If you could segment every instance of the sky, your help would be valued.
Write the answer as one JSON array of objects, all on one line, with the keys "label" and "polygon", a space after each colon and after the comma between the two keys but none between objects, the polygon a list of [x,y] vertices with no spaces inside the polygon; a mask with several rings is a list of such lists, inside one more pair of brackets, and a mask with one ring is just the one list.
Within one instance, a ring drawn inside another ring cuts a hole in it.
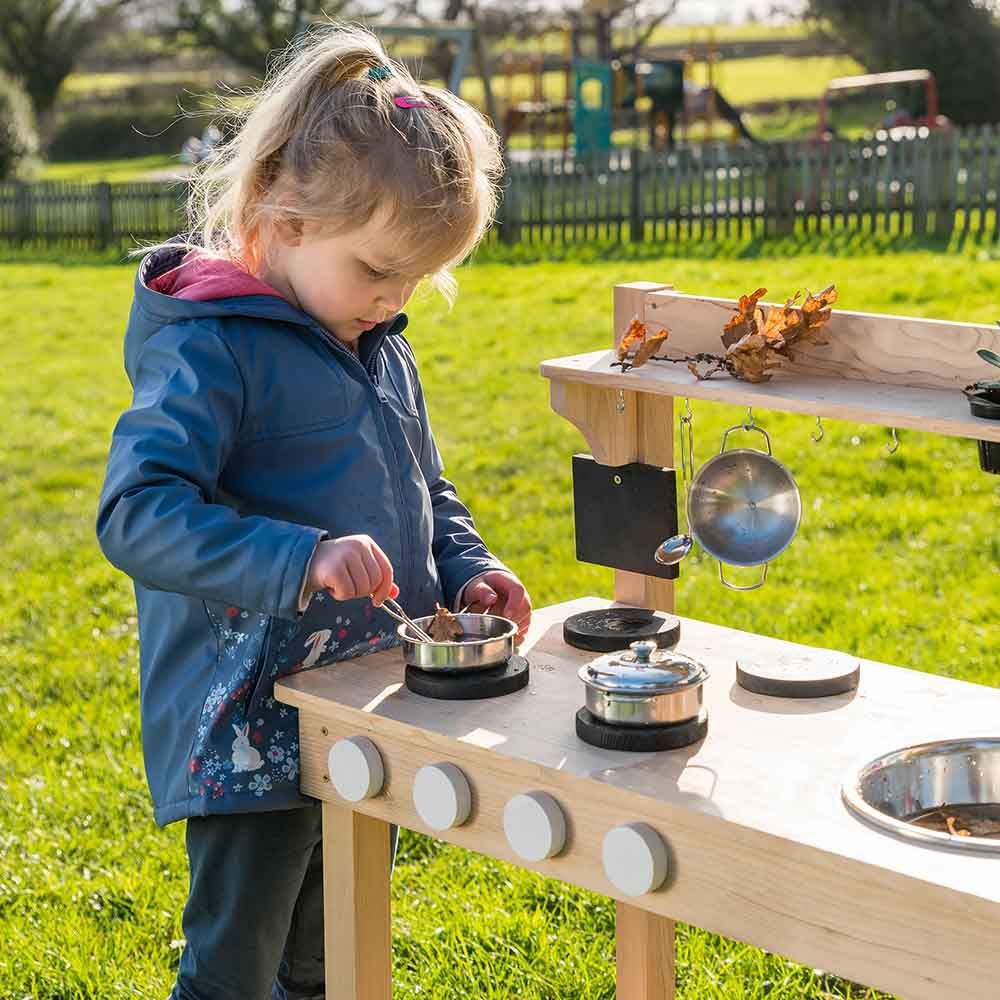
[{"label": "sky", "polygon": [[766,20],[771,6],[770,0],[682,0],[672,23],[708,24],[723,21],[732,21],[738,23],[745,20],[748,11],[753,10],[761,20]]}]

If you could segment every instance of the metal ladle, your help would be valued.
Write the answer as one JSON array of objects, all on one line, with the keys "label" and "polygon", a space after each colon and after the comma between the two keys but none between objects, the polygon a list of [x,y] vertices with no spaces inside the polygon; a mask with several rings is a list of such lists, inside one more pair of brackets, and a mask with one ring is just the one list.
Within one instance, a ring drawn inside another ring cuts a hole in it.
[{"label": "metal ladle", "polygon": [[[693,455],[693,414],[689,399],[685,399],[685,409],[680,418],[679,427],[682,475],[685,487],[685,499],[689,497],[694,464]],[[654,560],[661,565],[675,565],[691,552],[694,539],[688,532],[672,536],[661,543],[654,552]]]}]

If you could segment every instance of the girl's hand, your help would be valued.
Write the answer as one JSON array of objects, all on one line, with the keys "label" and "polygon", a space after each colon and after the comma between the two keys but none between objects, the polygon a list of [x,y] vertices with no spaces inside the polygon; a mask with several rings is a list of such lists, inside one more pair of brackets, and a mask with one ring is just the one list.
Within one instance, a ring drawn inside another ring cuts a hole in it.
[{"label": "girl's hand", "polygon": [[319,543],[309,568],[307,587],[310,593],[324,588],[337,600],[343,601],[371,595],[374,606],[379,607],[387,597],[394,598],[400,593],[393,579],[393,568],[388,558],[375,541],[368,535],[351,535]]},{"label": "girl's hand", "polygon": [[501,570],[496,570],[487,573],[467,585],[462,594],[462,603],[469,606],[469,610],[474,613],[490,613],[504,617],[516,623],[518,627],[518,642],[523,640],[530,624],[532,608],[530,599],[523,584],[512,574]]}]

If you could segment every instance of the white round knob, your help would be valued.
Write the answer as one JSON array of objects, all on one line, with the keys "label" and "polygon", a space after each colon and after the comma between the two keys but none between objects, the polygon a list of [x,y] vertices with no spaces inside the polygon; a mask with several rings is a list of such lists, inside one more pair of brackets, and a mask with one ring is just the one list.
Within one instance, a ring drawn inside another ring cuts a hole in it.
[{"label": "white round knob", "polygon": [[515,796],[506,804],[503,815],[503,826],[509,844],[518,856],[528,861],[537,862],[557,855],[565,845],[566,829],[565,818],[561,808],[552,796],[542,791],[533,791]]},{"label": "white round knob", "polygon": [[471,790],[464,773],[455,765],[445,762],[422,767],[415,776],[413,787],[413,803],[423,822],[432,829],[440,831],[462,825],[468,818],[471,808]]},{"label": "white round knob", "polygon": [[376,796],[381,792],[384,782],[384,769],[381,755],[373,742],[365,736],[353,736],[337,741],[330,749],[328,755],[328,769],[331,781],[341,797],[350,802],[357,802]]},{"label": "white round knob", "polygon": [[666,846],[657,832],[645,823],[631,823],[614,828],[604,838],[602,852],[603,865],[607,876],[611,883],[627,896],[640,896],[659,888],[666,878],[668,871],[668,856]]}]

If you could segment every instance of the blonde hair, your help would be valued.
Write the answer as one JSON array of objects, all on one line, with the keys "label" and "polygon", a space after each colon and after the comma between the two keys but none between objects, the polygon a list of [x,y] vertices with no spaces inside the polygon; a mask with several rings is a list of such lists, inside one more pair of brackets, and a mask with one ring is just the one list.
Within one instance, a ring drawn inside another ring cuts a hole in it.
[{"label": "blonde hair", "polygon": [[[180,245],[230,259],[254,273],[266,262],[270,234],[330,236],[363,227],[377,213],[401,250],[392,267],[418,277],[429,275],[450,300],[455,286],[449,270],[470,254],[494,218],[502,163],[496,133],[478,111],[445,89],[418,84],[402,64],[389,58],[377,37],[363,28],[326,23],[311,29],[289,46],[237,119],[235,136],[221,146],[217,157],[198,168],[187,203],[190,233]],[[396,97],[406,97],[430,107],[399,107]]]}]

